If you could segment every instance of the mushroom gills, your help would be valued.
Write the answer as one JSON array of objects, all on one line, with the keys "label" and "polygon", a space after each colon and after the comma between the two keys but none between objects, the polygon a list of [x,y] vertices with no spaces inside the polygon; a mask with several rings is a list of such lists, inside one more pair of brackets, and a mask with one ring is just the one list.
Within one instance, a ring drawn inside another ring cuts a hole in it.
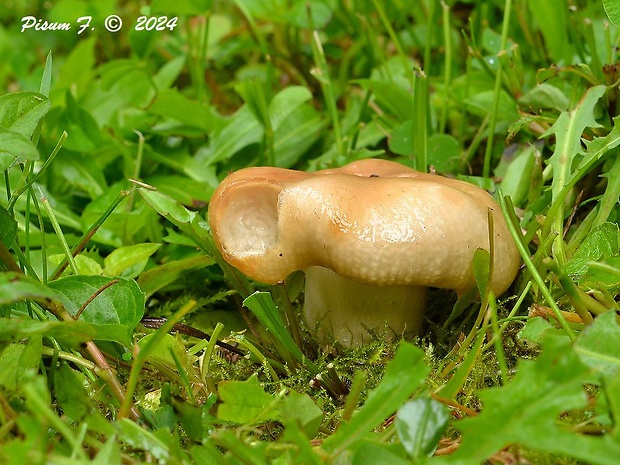
[{"label": "mushroom gills", "polygon": [[[269,184],[263,185],[262,189],[255,184],[250,186],[244,186],[230,199],[228,208],[222,222],[222,228],[225,247],[239,257],[264,254],[277,240],[278,218],[277,208],[279,191],[275,189]],[[243,188],[252,189],[251,195],[247,195],[243,192]],[[257,192],[258,189],[265,192]]]},{"label": "mushroom gills", "polygon": [[408,285],[378,285],[362,283],[343,277],[328,269],[320,266],[313,266],[306,269],[306,281],[304,311],[305,320],[310,330],[315,332],[318,342],[322,344],[335,344],[347,347],[357,346],[371,341],[380,336],[387,340],[402,336],[418,334],[422,326],[426,300],[426,288],[422,286]]}]

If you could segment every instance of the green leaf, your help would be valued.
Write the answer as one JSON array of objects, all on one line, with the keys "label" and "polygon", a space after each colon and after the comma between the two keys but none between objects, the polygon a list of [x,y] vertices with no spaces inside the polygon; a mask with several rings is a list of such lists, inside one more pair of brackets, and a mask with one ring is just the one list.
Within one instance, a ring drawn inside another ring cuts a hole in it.
[{"label": "green leaf", "polygon": [[0,318],[0,341],[18,341],[22,339],[44,336],[56,339],[60,342],[73,346],[92,340],[97,336],[97,329],[92,325],[84,322],[72,321],[61,322],[57,321],[40,321],[28,319],[16,318]]},{"label": "green leaf", "polygon": [[538,84],[519,98],[519,103],[525,106],[529,106],[532,112],[537,112],[543,109],[555,109],[559,111],[567,111],[569,108],[569,99],[560,89],[550,84],[542,82]]},{"label": "green leaf", "polygon": [[418,459],[433,453],[447,426],[450,416],[445,406],[431,398],[420,398],[409,402],[402,406],[398,411],[395,420],[395,426],[400,440],[402,444],[412,458]]},{"label": "green leaf", "polygon": [[154,434],[134,421],[125,418],[116,422],[115,426],[118,430],[120,439],[136,449],[146,452],[150,454],[161,463],[166,463],[170,457],[170,451],[168,446]]},{"label": "green leaf", "polygon": [[618,225],[614,223],[604,223],[589,232],[566,265],[564,270],[571,278],[580,280],[588,276],[591,262],[602,262],[613,257],[617,257],[620,253],[620,233]]},{"label": "green leaf", "polygon": [[609,19],[616,27],[620,27],[620,3],[616,0],[603,0],[602,2],[606,14]]},{"label": "green leaf", "polygon": [[324,441],[324,447],[327,451],[338,453],[343,451],[378,426],[401,406],[412,393],[418,389],[425,379],[429,372],[429,368],[424,362],[424,354],[420,349],[409,343],[403,341],[399,345],[396,354],[386,367],[385,374],[377,387],[371,391],[364,405],[352,418],[349,422],[343,422],[335,434]]},{"label": "green leaf", "polygon": [[266,393],[260,385],[256,376],[255,374],[245,381],[221,381],[218,385],[218,391],[221,402],[217,411],[217,417],[222,420],[245,424],[255,424],[270,420],[275,420],[278,416],[278,411],[276,407],[276,400],[273,395]]},{"label": "green leaf", "polygon": [[[390,444],[376,442],[369,440],[363,440],[357,450],[356,450],[350,463],[353,465],[366,465],[370,464],[375,465],[412,465],[412,461],[398,455],[394,449],[394,445]],[[423,462],[415,462],[417,465]]]},{"label": "green leaf", "polygon": [[42,94],[31,92],[18,92],[4,95],[0,97],[0,127],[20,135],[29,140],[33,134],[39,122],[49,110],[51,106],[50,100]]},{"label": "green leaf", "polygon": [[280,167],[290,168],[296,164],[304,153],[319,139],[321,129],[325,126],[326,122],[316,110],[309,105],[301,105],[287,115],[286,119],[278,125],[277,129],[274,136],[274,148],[276,156],[276,165]]},{"label": "green leaf", "polygon": [[27,160],[39,160],[39,152],[32,142],[26,137],[16,132],[10,131],[0,126],[0,171],[7,170],[17,162]]},{"label": "green leaf", "polygon": [[182,176],[174,175],[157,175],[146,178],[145,182],[157,188],[162,193],[174,199],[187,207],[200,207],[207,203],[210,199],[214,189],[202,182]]},{"label": "green leaf", "polygon": [[279,409],[279,418],[286,427],[292,422],[297,422],[306,435],[310,438],[315,437],[323,419],[323,412],[307,394],[301,394],[294,391],[289,391],[280,402]]},{"label": "green leaf", "polygon": [[228,120],[226,125],[214,136],[209,146],[209,150],[199,154],[198,161],[208,166],[223,161],[228,160],[240,150],[252,144],[257,144],[261,142],[264,132],[263,128],[256,119],[247,105],[244,105]]},{"label": "green leaf", "polygon": [[9,344],[0,350],[0,386],[10,390],[16,390],[29,377],[36,373],[41,362],[41,353],[42,343],[40,337],[32,337],[27,344],[17,343]]},{"label": "green leaf", "polygon": [[288,13],[288,18],[291,24],[301,29],[309,29],[313,28],[319,30],[325,28],[332,18],[332,12],[328,5],[321,1],[311,0],[309,1],[298,1],[293,4]]},{"label": "green leaf", "polygon": [[562,112],[553,125],[540,137],[545,137],[552,134],[556,134],[556,146],[553,154],[548,161],[553,170],[552,194],[554,201],[569,180],[572,170],[574,157],[583,153],[581,145],[583,131],[589,127],[600,127],[594,116],[594,107],[607,89],[607,86],[599,85],[588,89],[576,107],[571,111]]},{"label": "green leaf", "polygon": [[147,243],[142,244],[137,244],[118,248],[112,251],[104,260],[104,265],[103,274],[106,276],[121,276],[127,278],[133,278],[138,276],[144,269],[150,256],[156,252],[161,246],[161,244]]},{"label": "green leaf", "polygon": [[157,97],[148,108],[150,112],[155,114],[173,119],[187,125],[198,128],[208,132],[215,128],[216,121],[211,109],[207,106],[186,97],[175,89],[164,89],[158,93]]},{"label": "green leaf", "polygon": [[567,456],[593,463],[613,465],[620,453],[620,444],[612,442],[609,437],[589,437],[572,433],[561,426],[560,417],[573,409],[585,408],[587,401],[583,386],[589,380],[590,372],[571,348],[569,341],[546,338],[543,344],[543,350],[536,360],[520,360],[515,378],[508,384],[500,388],[491,388],[478,393],[484,407],[480,415],[457,422],[455,426],[462,431],[462,442],[456,453],[449,457],[435,460],[438,464],[482,463],[493,454],[511,444],[519,444],[529,448]]},{"label": "green leaf", "polygon": [[462,164],[462,151],[458,140],[453,136],[446,134],[434,134],[428,138],[428,163],[441,173],[453,173],[459,171]]},{"label": "green leaf", "polygon": [[88,322],[98,327],[99,332],[98,338],[120,343],[128,347],[132,345],[132,334],[144,314],[145,298],[144,294],[134,280],[119,278],[114,279],[98,276],[69,276],[50,283],[50,287],[60,293],[60,299],[70,314],[76,315],[82,306],[86,305],[79,319]]},{"label": "green leaf", "polygon": [[290,86],[282,90],[275,95],[269,104],[268,112],[272,127],[275,131],[279,128],[281,124],[285,122],[289,115],[295,111],[299,107],[312,98],[312,94],[307,88],[300,86]]},{"label": "green leaf", "polygon": [[616,312],[612,310],[604,314],[597,316],[592,324],[586,327],[575,343],[574,349],[579,356],[582,362],[587,366],[594,369],[605,377],[611,378],[620,371],[620,326],[617,321]]},{"label": "green leaf", "polygon": [[197,269],[206,267],[215,263],[213,259],[205,255],[199,255],[197,256],[169,262],[144,272],[138,277],[138,284],[148,297],[165,286],[173,282],[185,273]]},{"label": "green leaf", "polygon": [[473,272],[478,289],[481,295],[485,295],[488,286],[490,267],[490,253],[486,250],[478,248],[474,253],[473,262],[472,264]]},{"label": "green leaf", "polygon": [[146,190],[143,189],[139,191],[146,202],[158,213],[162,216],[178,226],[187,226],[192,222],[196,215],[196,213],[189,211],[172,198],[156,191]]},{"label": "green leaf", "polygon": [[411,156],[414,151],[414,121],[410,120],[406,120],[398,126],[394,128],[388,141],[388,146],[391,151],[397,154],[405,156]]},{"label": "green leaf", "polygon": [[37,300],[39,299],[58,300],[59,296],[55,291],[44,285],[34,279],[20,273],[9,272],[0,274],[0,305],[9,304],[29,299]]},{"label": "green leaf", "polygon": [[528,146],[519,153],[508,165],[501,181],[501,189],[504,194],[510,196],[514,205],[519,206],[523,204],[527,198],[528,193],[531,186],[533,172],[536,160],[536,150],[534,146]]}]

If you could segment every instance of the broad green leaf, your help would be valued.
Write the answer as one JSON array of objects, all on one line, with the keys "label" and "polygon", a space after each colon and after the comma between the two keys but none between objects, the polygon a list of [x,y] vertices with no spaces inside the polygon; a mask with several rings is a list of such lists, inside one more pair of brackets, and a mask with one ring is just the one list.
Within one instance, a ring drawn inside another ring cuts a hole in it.
[{"label": "broad green leaf", "polygon": [[69,276],[50,283],[50,287],[60,293],[60,299],[70,314],[76,315],[85,304],[79,320],[91,323],[99,328],[98,338],[118,342],[126,346],[131,346],[133,331],[140,321],[144,313],[145,298],[144,294],[133,280],[120,278],[115,279],[98,276]]},{"label": "broad green leaf", "polygon": [[581,279],[588,274],[589,267],[589,263],[594,262],[603,261],[612,257],[618,256],[620,252],[620,232],[617,224],[613,223],[604,223],[589,232],[566,265],[564,270],[572,279]]},{"label": "broad green leaf", "polygon": [[[78,97],[82,96],[92,84],[93,69],[96,63],[95,48],[98,39],[94,36],[80,39],[70,50],[70,53],[65,58],[60,69],[58,79],[54,83],[54,88],[59,90],[64,94],[65,89],[73,89]],[[64,16],[58,21],[66,21],[66,16]],[[75,8],[70,14],[75,15]]]},{"label": "broad green leaf", "polygon": [[281,400],[279,406],[279,420],[286,426],[292,422],[297,422],[304,432],[309,438],[313,438],[317,433],[323,419],[323,412],[307,394],[301,394],[294,391],[289,391]]},{"label": "broad green leaf", "polygon": [[388,146],[391,151],[397,154],[405,156],[411,156],[414,151],[414,121],[409,119],[405,121],[398,126],[394,128],[388,140]]},{"label": "broad green leaf", "polygon": [[556,134],[556,145],[553,155],[549,158],[549,162],[553,170],[552,192],[554,201],[563,188],[569,181],[573,166],[573,158],[583,153],[581,146],[582,142],[582,132],[589,127],[600,127],[594,116],[594,107],[606,91],[607,86],[599,85],[588,89],[574,110],[562,112],[553,125],[541,137]]},{"label": "broad green leaf", "polygon": [[395,420],[395,426],[400,440],[402,444],[412,458],[417,459],[432,454],[447,427],[450,416],[445,406],[434,399],[428,398],[420,398],[409,402],[402,406],[398,411]]},{"label": "broad green leaf", "polygon": [[528,193],[531,186],[532,173],[536,161],[535,146],[528,146],[519,153],[508,165],[505,172],[502,177],[501,185],[501,189],[504,194],[510,196],[515,206],[519,206],[523,204],[527,198]]},{"label": "broad green leaf", "polygon": [[88,386],[88,380],[83,373],[72,369],[66,364],[61,364],[57,369],[53,378],[55,397],[64,414],[74,422],[78,422],[82,420],[89,411],[91,407],[91,400],[83,387]]},{"label": "broad green leaf", "polygon": [[[353,465],[366,465],[370,464],[375,465],[411,465],[413,462],[395,453],[393,445],[382,442],[375,442],[368,440],[363,440],[357,450],[356,450],[350,463]],[[423,462],[415,462],[416,464]]]},{"label": "broad green leaf", "polygon": [[575,342],[574,348],[583,363],[587,366],[594,369],[605,377],[612,377],[620,371],[620,326],[617,321],[616,314],[613,310],[596,317],[593,323],[585,328],[582,333]]},{"label": "broad green leaf", "polygon": [[107,465],[122,462],[121,455],[121,446],[117,441],[115,436],[110,436],[103,446],[98,451],[96,455],[92,461],[90,465]]},{"label": "broad green leaf", "polygon": [[0,172],[8,169],[18,161],[31,160],[39,160],[39,152],[32,142],[26,137],[16,132],[10,131],[0,126]]},{"label": "broad green leaf", "polygon": [[296,1],[290,9],[289,11],[288,18],[291,24],[301,29],[309,29],[313,28],[317,30],[325,28],[332,18],[332,12],[329,6],[324,2],[315,0],[307,1]]},{"label": "broad green leaf", "polygon": [[263,137],[264,131],[262,127],[256,119],[247,105],[244,105],[228,120],[226,125],[213,138],[210,144],[208,152],[200,153],[198,161],[208,166],[218,162],[228,160],[240,150],[252,144],[260,143]]},{"label": "broad green leaf", "polygon": [[214,189],[206,183],[191,179],[184,176],[172,175],[157,175],[146,178],[145,182],[157,188],[162,193],[172,198],[185,206],[195,208],[204,206],[210,199]]},{"label": "broad green leaf", "polygon": [[440,173],[451,173],[458,172],[462,164],[462,151],[458,140],[452,136],[447,134],[433,134],[428,139],[428,164],[434,167]]},{"label": "broad green leaf", "polygon": [[277,130],[283,122],[285,122],[289,115],[295,111],[299,106],[312,99],[312,94],[307,88],[300,86],[289,86],[277,93],[270,102],[268,112],[273,130]]},{"label": "broad green leaf", "polygon": [[198,255],[198,256],[172,261],[141,273],[138,279],[138,283],[143,291],[149,296],[177,279],[185,273],[197,269],[206,267],[215,264],[214,260],[206,255]]},{"label": "broad green leaf", "polygon": [[566,111],[569,107],[569,99],[560,89],[550,84],[544,82],[538,84],[519,98],[519,103],[524,106],[529,106],[532,112],[537,112],[543,109],[555,109],[559,111]]},{"label": "broad green leaf", "polygon": [[237,423],[248,424],[255,424],[270,420],[275,420],[278,416],[278,412],[274,396],[265,392],[259,383],[257,377],[254,375],[245,381],[221,381],[218,385],[218,391],[221,402],[218,407],[217,413],[217,417],[223,420]]},{"label": "broad green leaf", "polygon": [[616,0],[602,0],[603,6],[606,14],[609,19],[616,27],[620,27],[620,3]]},{"label": "broad green leaf", "polygon": [[5,129],[11,132],[21,135],[24,139],[29,140],[33,134],[40,120],[49,110],[51,106],[50,100],[42,94],[31,92],[18,92],[4,95],[0,97],[0,128]]},{"label": "broad green leaf", "polygon": [[280,124],[275,132],[274,139],[275,137],[274,147],[276,155],[276,165],[280,167],[289,168],[296,164],[301,157],[319,138],[321,129],[325,126],[326,122],[316,110],[309,105],[301,105],[291,112],[284,121]]},{"label": "broad green leaf", "polygon": [[173,119],[187,125],[199,128],[205,131],[212,131],[215,127],[216,121],[211,108],[196,101],[188,98],[175,89],[164,89],[158,93],[155,99],[148,109],[152,113],[169,118]]},{"label": "broad green leaf", "polygon": [[107,185],[104,174],[98,161],[91,156],[81,155],[83,154],[72,153],[70,157],[64,157],[56,160],[53,168],[73,186],[87,193],[93,199],[102,195]]},{"label": "broad green leaf", "polygon": [[43,336],[50,337],[72,346],[89,341],[95,338],[97,334],[97,328],[90,324],[84,322],[74,321],[58,322],[60,321],[41,321],[12,317],[14,318],[0,318],[0,341],[18,341],[22,339],[33,338]]},{"label": "broad green leaf", "polygon": [[382,379],[378,386],[370,392],[365,403],[349,422],[342,423],[336,433],[325,440],[324,445],[325,450],[338,454],[343,451],[378,426],[401,406],[414,391],[418,390],[430,371],[424,360],[424,354],[420,349],[409,343],[403,341],[400,344],[394,357],[388,364]]},{"label": "broad green leaf", "polygon": [[102,142],[102,133],[91,112],[81,107],[75,99],[70,91],[66,91],[66,107],[60,116],[57,124],[69,134],[64,143],[63,148],[78,152],[93,153],[100,149]]},{"label": "broad green leaf", "polygon": [[0,305],[9,304],[28,299],[33,299],[58,300],[59,296],[55,291],[44,285],[34,279],[19,273],[8,272],[4,273],[0,273]]},{"label": "broad green leaf", "polygon": [[363,87],[371,91],[379,104],[393,115],[397,117],[400,121],[413,120],[413,99],[412,94],[400,86],[392,82],[387,82],[374,79],[364,79],[355,81]]},{"label": "broad green leaf", "polygon": [[41,351],[42,343],[40,337],[32,337],[27,344],[17,343],[8,344],[0,349],[0,386],[10,390],[15,390],[24,382],[26,378],[31,376],[38,371],[39,364],[41,363]]},{"label": "broad green leaf", "polygon": [[121,276],[127,278],[133,278],[138,276],[144,269],[150,256],[156,252],[161,246],[161,244],[147,243],[142,244],[137,244],[118,248],[112,251],[104,260],[104,265],[103,274],[106,276]]},{"label": "broad green leaf", "polygon": [[188,225],[191,223],[196,216],[196,213],[188,210],[170,197],[156,191],[146,190],[143,189],[139,191],[141,195],[150,206],[159,214],[170,221],[177,226]]},{"label": "broad green leaf", "polygon": [[590,371],[571,348],[569,341],[546,338],[543,344],[543,350],[537,360],[520,360],[515,378],[507,385],[478,392],[484,408],[480,415],[457,422],[455,426],[462,431],[462,441],[458,451],[449,457],[434,460],[438,464],[457,464],[482,463],[493,454],[511,444],[519,444],[529,448],[564,455],[592,463],[613,465],[620,453],[620,444],[612,442],[609,437],[590,437],[569,432],[560,422],[560,417],[573,409],[579,409],[586,406],[587,401],[583,386],[589,380]]}]

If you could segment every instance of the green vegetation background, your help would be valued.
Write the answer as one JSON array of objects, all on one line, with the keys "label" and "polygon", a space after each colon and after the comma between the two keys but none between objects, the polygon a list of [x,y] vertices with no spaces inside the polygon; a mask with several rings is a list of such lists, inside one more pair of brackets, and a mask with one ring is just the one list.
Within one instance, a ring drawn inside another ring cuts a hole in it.
[{"label": "green vegetation background", "polygon": [[[270,0],[116,2],[112,0],[36,2],[13,0],[0,11],[0,345],[0,463],[354,463],[582,463],[615,464],[620,453],[620,330],[617,319],[620,285],[619,220],[620,172],[618,114],[618,29],[609,23],[601,1],[531,0],[482,1]],[[488,189],[500,202],[525,264],[506,296],[487,293],[485,256],[475,264],[482,299],[460,299],[446,292],[432,293],[427,334],[413,342],[376,343],[350,352],[316,346],[302,324],[300,341],[290,336],[303,280],[294,274],[285,287],[261,288],[224,264],[213,247],[205,215],[210,196],[226,173],[246,166],[268,165],[309,170],[337,166],[366,157],[384,157],[421,169],[458,177]],[[212,335],[211,340],[167,331],[181,321]],[[156,332],[139,324],[143,316],[169,318]],[[123,20],[121,32],[107,32],[103,22],[112,14]],[[20,32],[26,15],[40,19],[39,27]],[[45,30],[45,23],[71,23],[71,30]],[[218,337],[234,347],[217,348]]]}]

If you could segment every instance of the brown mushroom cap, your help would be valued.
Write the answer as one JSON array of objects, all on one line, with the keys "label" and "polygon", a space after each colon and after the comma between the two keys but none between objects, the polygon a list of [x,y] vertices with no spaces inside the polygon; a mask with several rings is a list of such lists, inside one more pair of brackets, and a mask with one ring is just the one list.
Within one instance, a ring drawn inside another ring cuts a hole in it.
[{"label": "brown mushroom cap", "polygon": [[[489,250],[488,209],[492,209],[495,237],[495,258],[492,288],[496,294],[502,293],[514,279],[519,263],[519,256],[498,206],[486,191],[465,182],[418,172],[390,162],[374,160],[364,160],[338,170],[320,171],[314,174],[269,168],[269,178],[263,176],[264,168],[249,168],[226,178],[214,194],[209,215],[215,242],[228,262],[250,277],[260,282],[272,284],[282,281],[293,271],[306,269],[311,266],[324,266],[345,277],[358,281],[383,285],[419,285],[452,289],[463,292],[475,286],[471,264],[476,248]],[[366,176],[369,171],[379,176]],[[386,177],[386,171],[396,177]]]},{"label": "brown mushroom cap", "polygon": [[[271,284],[283,281],[294,270],[307,271],[305,314],[310,325],[317,328],[322,341],[338,340],[345,345],[354,345],[366,339],[368,330],[377,330],[386,322],[393,335],[420,328],[425,295],[424,286],[454,289],[460,294],[476,286],[471,262],[478,248],[490,250],[488,212],[492,212],[494,257],[491,288],[497,296],[506,290],[516,275],[520,261],[518,252],[498,206],[487,192],[466,182],[419,172],[390,161],[369,159],[355,162],[341,168],[310,173],[274,168],[250,168],[238,171],[224,179],[213,195],[209,211],[209,219],[214,239],[225,260],[256,281]],[[383,315],[377,309],[379,305],[388,313]]]}]

